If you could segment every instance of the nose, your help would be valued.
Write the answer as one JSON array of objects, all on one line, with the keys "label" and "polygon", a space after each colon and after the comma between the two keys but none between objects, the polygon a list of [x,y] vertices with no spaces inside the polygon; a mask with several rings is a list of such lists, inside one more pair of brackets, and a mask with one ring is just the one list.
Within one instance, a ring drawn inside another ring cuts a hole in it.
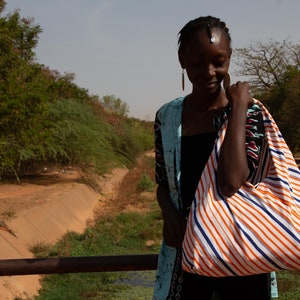
[{"label": "nose", "polygon": [[215,74],[215,69],[214,65],[210,63],[210,64],[207,65],[206,72],[207,77],[213,77]]}]

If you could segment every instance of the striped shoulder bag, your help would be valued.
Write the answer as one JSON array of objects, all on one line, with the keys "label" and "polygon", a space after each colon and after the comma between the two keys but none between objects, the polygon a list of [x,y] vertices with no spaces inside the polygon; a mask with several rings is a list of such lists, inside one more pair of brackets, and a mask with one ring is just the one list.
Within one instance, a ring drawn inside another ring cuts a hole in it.
[{"label": "striped shoulder bag", "polygon": [[254,274],[266,273],[277,270],[291,270],[300,269],[300,173],[292,154],[288,147],[271,115],[260,101],[254,100],[260,105],[262,110],[265,129],[265,153],[261,153],[259,166],[254,179],[245,183],[231,198],[226,198],[219,192],[216,182],[216,172],[220,148],[225,136],[227,121],[220,130],[212,152],[200,179],[189,215],[186,233],[183,244],[182,266],[185,271],[202,275],[215,277],[232,276],[244,276]]}]

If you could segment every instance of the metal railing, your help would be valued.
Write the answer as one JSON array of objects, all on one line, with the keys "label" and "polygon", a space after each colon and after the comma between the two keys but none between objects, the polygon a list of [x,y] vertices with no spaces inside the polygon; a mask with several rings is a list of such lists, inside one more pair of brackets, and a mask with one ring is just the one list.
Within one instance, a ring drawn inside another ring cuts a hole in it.
[{"label": "metal railing", "polygon": [[0,260],[0,276],[23,275],[43,274],[66,273],[95,272],[131,271],[135,270],[139,271],[144,270],[155,270],[157,266],[158,254],[147,254],[145,255],[134,255],[112,256],[100,256],[78,257],[41,258],[12,259]]}]

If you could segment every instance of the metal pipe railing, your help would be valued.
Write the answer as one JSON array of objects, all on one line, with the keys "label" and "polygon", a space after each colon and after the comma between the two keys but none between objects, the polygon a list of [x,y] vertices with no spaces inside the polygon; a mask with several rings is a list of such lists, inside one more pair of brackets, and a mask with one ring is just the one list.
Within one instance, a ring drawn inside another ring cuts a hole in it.
[{"label": "metal pipe railing", "polygon": [[10,259],[4,260],[0,260],[0,276],[23,275],[43,274],[66,273],[95,272],[129,271],[138,270],[136,271],[147,270],[155,270],[157,266],[158,254],[148,254],[146,255],[134,255],[112,256],[100,256],[78,257],[41,258]]}]

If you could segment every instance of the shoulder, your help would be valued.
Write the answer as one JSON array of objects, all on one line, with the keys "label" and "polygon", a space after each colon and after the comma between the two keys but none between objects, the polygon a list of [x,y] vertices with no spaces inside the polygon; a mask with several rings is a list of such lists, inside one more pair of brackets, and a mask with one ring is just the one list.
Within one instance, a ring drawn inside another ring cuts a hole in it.
[{"label": "shoulder", "polygon": [[263,137],[264,133],[263,109],[263,106],[261,102],[255,99],[254,98],[254,102],[252,106],[248,108],[247,115],[247,136],[251,131],[251,136],[259,137],[259,138]]},{"label": "shoulder", "polygon": [[261,114],[262,110],[262,104],[259,100],[255,99],[254,100],[253,98],[254,102],[251,107],[248,108],[248,114]]},{"label": "shoulder", "polygon": [[252,106],[248,108],[247,115],[247,119],[248,121],[252,119],[254,119],[260,122],[264,121],[263,120],[263,112],[262,114],[263,107],[262,103],[258,100],[254,99],[253,98],[254,102]]},{"label": "shoulder", "polygon": [[166,115],[172,115],[177,112],[180,111],[182,111],[182,108],[185,97],[179,97],[175,99],[166,103],[159,108],[156,113],[156,117],[160,118]]}]

